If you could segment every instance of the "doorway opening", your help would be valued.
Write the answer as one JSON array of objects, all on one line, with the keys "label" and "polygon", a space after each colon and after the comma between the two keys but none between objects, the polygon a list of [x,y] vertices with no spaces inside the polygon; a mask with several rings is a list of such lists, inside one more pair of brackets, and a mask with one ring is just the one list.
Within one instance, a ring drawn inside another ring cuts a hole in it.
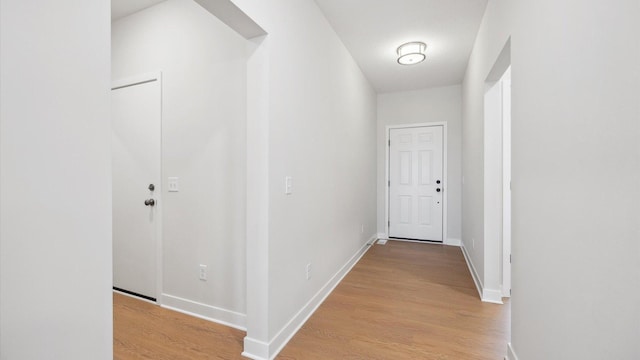
[{"label": "doorway opening", "polygon": [[485,292],[488,296],[483,295],[483,300],[491,302],[502,303],[502,298],[511,297],[511,116],[511,80],[510,41],[508,41],[499,56],[485,83],[484,108],[484,189],[485,275]]},{"label": "doorway opening", "polygon": [[162,193],[161,170],[161,105],[162,81],[160,73],[153,73],[116,81],[112,85],[112,170],[113,198],[113,288],[118,292],[147,300],[155,303],[161,293],[161,234],[162,202],[160,198]]},{"label": "doorway opening", "polygon": [[[247,318],[261,318],[267,292],[255,293],[254,289],[262,290],[263,278],[269,273],[255,264],[267,264],[262,238],[263,228],[249,225],[262,220],[265,195],[268,191],[267,176],[256,176],[267,164],[268,133],[264,131],[268,124],[266,105],[268,51],[262,41],[267,33],[230,1],[154,1],[154,5],[141,0],[114,0],[115,7],[140,7],[112,20],[111,69],[115,79],[152,71],[162,73],[161,103],[160,174],[158,181],[145,183],[141,191],[148,191],[136,203],[162,221],[156,281],[157,292],[149,296],[159,306],[246,331],[248,336],[265,341],[257,336],[267,324]],[[114,321],[114,338],[132,334],[122,330],[124,322]],[[114,353],[128,353],[127,342],[115,341]],[[147,294],[114,284],[119,288],[141,295]],[[147,133],[138,135],[139,142],[147,142]],[[114,253],[114,274],[118,269]],[[133,166],[132,173],[144,170]],[[148,188],[153,182],[154,190]]]}]

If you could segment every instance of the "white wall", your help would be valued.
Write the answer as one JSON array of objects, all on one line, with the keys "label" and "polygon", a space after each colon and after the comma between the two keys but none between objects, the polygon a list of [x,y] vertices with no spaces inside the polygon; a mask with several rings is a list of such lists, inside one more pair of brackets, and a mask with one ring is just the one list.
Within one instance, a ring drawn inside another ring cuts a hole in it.
[{"label": "white wall", "polygon": [[634,359],[640,357],[640,289],[639,194],[640,172],[640,44],[637,36],[640,32],[640,4],[637,0],[601,1],[521,1],[491,0],[488,5],[469,63],[463,86],[463,170],[465,177],[463,188],[463,240],[467,248],[483,236],[483,108],[484,82],[504,44],[511,36],[512,94],[513,281],[512,312],[512,345],[519,359]]},{"label": "white wall", "polygon": [[[268,347],[271,356],[304,319],[299,315],[309,313],[326,283],[377,233],[375,221],[376,201],[375,177],[376,131],[375,123],[376,103],[375,93],[314,2],[275,0],[268,1],[236,0],[236,4],[267,31],[268,73],[269,169],[268,267],[269,271],[268,304],[268,333],[254,342]],[[284,195],[284,176],[293,176],[293,195]],[[306,281],[305,266],[312,263],[312,278]],[[248,337],[262,332],[249,328]]]},{"label": "white wall", "polygon": [[[270,96],[270,267],[269,288],[270,334],[276,334],[375,232],[375,93],[314,2],[273,1],[273,6],[280,9],[281,15],[269,19],[268,31],[270,35]],[[288,174],[293,177],[294,195],[286,196],[283,191],[284,179]],[[305,266],[312,263],[312,280],[305,280]]]},{"label": "white wall", "polygon": [[378,233],[385,233],[385,182],[386,127],[394,125],[436,122],[447,122],[448,137],[447,142],[448,161],[447,186],[447,236],[450,242],[457,243],[461,238],[461,96],[461,85],[452,86],[404,92],[378,94],[377,100],[377,225]]},{"label": "white wall", "polygon": [[[114,22],[112,34],[113,47],[112,62],[113,80],[151,71],[162,71],[163,78],[162,161],[163,183],[170,177],[179,177],[181,191],[169,194],[165,185],[163,195],[163,303],[244,327],[245,299],[245,190],[246,166],[246,40],[193,1],[189,0],[170,0]],[[199,264],[207,265],[208,278],[206,282],[198,279]]]},{"label": "white wall", "polygon": [[0,5],[0,327],[0,359],[112,359],[111,245],[110,108],[109,44],[110,14],[109,2],[47,1],[1,0]]}]

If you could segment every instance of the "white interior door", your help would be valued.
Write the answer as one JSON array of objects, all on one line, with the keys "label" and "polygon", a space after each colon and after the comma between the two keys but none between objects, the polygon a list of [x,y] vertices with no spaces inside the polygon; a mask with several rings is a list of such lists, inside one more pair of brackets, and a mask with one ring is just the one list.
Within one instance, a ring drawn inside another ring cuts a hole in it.
[{"label": "white interior door", "polygon": [[161,189],[161,84],[159,78],[150,81],[112,88],[112,104],[113,212],[113,288],[155,300],[157,296],[157,282],[159,223],[160,218],[159,201]]},{"label": "white interior door", "polygon": [[443,172],[443,126],[427,126],[421,127],[394,129],[390,129],[389,162],[389,237],[420,240],[443,241],[443,195],[444,191]]}]

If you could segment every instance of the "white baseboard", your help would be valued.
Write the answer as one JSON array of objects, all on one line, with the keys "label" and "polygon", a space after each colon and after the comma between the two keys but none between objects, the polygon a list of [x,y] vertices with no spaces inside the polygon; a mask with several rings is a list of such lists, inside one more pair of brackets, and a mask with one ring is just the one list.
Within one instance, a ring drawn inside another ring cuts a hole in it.
[{"label": "white baseboard", "polygon": [[378,234],[373,234],[369,239],[366,244],[369,245],[373,245],[376,241],[377,239],[378,241]]},{"label": "white baseboard", "polygon": [[500,290],[486,289],[486,288],[482,290],[482,301],[485,302],[499,304],[504,304],[502,300],[502,291]]},{"label": "white baseboard", "polygon": [[244,337],[244,347],[243,351],[241,355],[250,359],[257,360],[265,360],[269,359],[269,344],[264,342],[247,337]]},{"label": "white baseboard", "polygon": [[376,243],[380,245],[384,245],[387,243],[388,239],[388,238],[387,234],[383,233],[378,233],[377,236],[377,241]]},{"label": "white baseboard", "polygon": [[503,304],[502,299],[502,292],[499,290],[489,289],[485,289],[482,282],[468,253],[466,248],[461,241],[461,249],[466,262],[475,284],[478,291],[480,297],[483,302],[486,302],[499,304]]},{"label": "white baseboard", "polygon": [[516,355],[511,343],[508,343],[507,346],[507,355],[505,356],[505,360],[518,360],[518,358]]},{"label": "white baseboard", "polygon": [[462,245],[462,243],[461,239],[449,238],[448,238],[444,241],[444,245],[453,246],[458,246],[458,247]]},{"label": "white baseboard", "polygon": [[162,294],[161,306],[165,308],[210,321],[241,330],[246,331],[246,315],[244,314],[193,301],[186,299],[166,294]]},{"label": "white baseboard", "polygon": [[364,244],[329,280],[291,319],[274,337],[269,344],[246,337],[244,343],[245,347],[242,355],[251,359],[258,360],[273,360],[278,354],[324,301],[367,251],[371,247],[370,241],[374,241],[377,236],[373,236],[371,240]]},{"label": "white baseboard", "polygon": [[480,297],[482,298],[482,287],[483,289],[482,283],[478,275],[467,251],[466,247],[462,243],[461,249],[467,265],[471,274],[473,280],[475,284],[478,291]]}]

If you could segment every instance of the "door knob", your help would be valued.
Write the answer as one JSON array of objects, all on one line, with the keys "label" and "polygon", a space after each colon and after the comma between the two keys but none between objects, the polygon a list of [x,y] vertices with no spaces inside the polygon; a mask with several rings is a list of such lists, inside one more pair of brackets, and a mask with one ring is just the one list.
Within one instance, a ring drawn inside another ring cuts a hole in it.
[{"label": "door knob", "polygon": [[436,183],[439,184],[442,182],[439,180],[437,180]]},{"label": "door knob", "polygon": [[144,201],[145,206],[154,206],[155,204],[155,200],[153,199],[147,199],[149,200],[145,200],[145,203]]},{"label": "door knob", "polygon": [[150,191],[154,191],[155,189],[155,188],[154,184],[150,184],[148,187],[148,188]]},{"label": "door knob", "polygon": [[438,188],[437,187],[436,192],[441,192],[441,190],[442,189]]}]

